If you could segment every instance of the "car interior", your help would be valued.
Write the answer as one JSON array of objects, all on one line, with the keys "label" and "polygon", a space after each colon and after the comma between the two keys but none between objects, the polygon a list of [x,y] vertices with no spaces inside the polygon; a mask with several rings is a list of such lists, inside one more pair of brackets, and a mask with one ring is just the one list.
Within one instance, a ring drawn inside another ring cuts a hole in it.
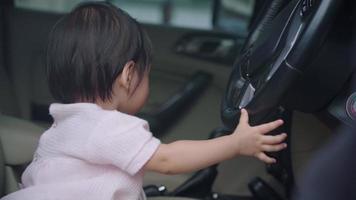
[{"label": "car interior", "polygon": [[[326,143],[332,141],[341,127],[351,127],[355,125],[356,115],[356,89],[351,83],[356,77],[356,33],[356,2],[351,0],[146,0],[111,0],[110,2],[120,7],[141,22],[151,39],[154,47],[154,58],[150,75],[151,93],[148,102],[138,116],[148,121],[153,134],[163,142],[167,143],[180,139],[195,140],[219,137],[231,133],[238,123],[241,108],[246,108],[250,115],[251,126],[280,118],[285,121],[284,125],[269,134],[288,133],[288,147],[283,151],[271,154],[279,162],[267,165],[254,158],[240,157],[203,169],[191,174],[177,175],[163,175],[151,172],[145,173],[144,190],[148,199],[206,199],[229,200],[285,200],[293,198],[293,192],[298,189],[303,174],[313,156]],[[0,193],[1,197],[20,189],[22,172],[31,161],[41,135],[51,124],[52,120],[48,112],[49,105],[55,102],[49,91],[45,74],[44,61],[48,34],[57,20],[83,0],[1,0],[0,6]]]}]

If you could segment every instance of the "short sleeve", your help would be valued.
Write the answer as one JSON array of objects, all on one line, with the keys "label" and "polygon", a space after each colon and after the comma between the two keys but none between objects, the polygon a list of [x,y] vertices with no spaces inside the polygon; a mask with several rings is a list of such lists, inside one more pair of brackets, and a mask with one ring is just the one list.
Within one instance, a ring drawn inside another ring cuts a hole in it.
[{"label": "short sleeve", "polygon": [[129,120],[122,120],[117,123],[109,123],[111,122],[102,123],[91,137],[87,146],[87,156],[89,161],[98,164],[111,164],[132,175],[136,174],[146,163],[150,159],[157,149],[160,143],[160,142],[157,138],[153,137],[149,129],[147,122],[143,120],[134,120],[133,122]]}]

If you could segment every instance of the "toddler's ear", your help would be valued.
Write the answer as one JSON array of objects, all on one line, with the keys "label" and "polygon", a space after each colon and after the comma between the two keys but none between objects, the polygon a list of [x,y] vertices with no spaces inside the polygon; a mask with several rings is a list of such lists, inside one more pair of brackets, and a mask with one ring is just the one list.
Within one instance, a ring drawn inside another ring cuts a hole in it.
[{"label": "toddler's ear", "polygon": [[131,60],[125,64],[125,65],[122,71],[121,76],[119,76],[120,80],[119,81],[121,86],[125,88],[129,93],[134,78],[135,70],[135,62]]}]

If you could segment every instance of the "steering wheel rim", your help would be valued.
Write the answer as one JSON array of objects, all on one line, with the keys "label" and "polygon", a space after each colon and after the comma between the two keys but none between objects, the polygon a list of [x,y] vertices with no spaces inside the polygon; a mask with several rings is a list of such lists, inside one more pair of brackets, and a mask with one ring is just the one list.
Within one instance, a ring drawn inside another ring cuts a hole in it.
[{"label": "steering wheel rim", "polygon": [[225,93],[222,101],[221,112],[222,121],[226,127],[232,129],[236,127],[240,114],[240,108],[246,108],[250,115],[250,123],[253,124],[261,123],[274,109],[280,105],[284,96],[292,85],[303,72],[313,57],[313,53],[320,47],[325,37],[336,14],[338,8],[342,1],[338,0],[293,0],[286,5],[268,24],[263,33],[259,35],[257,39],[251,37],[255,37],[254,31],[250,32],[240,56],[235,63],[227,85]]}]

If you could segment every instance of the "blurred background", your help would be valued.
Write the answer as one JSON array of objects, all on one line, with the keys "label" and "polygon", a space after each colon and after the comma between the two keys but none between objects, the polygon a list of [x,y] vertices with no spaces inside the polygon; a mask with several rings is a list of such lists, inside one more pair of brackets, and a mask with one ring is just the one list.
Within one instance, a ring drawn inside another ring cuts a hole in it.
[{"label": "blurred background", "polygon": [[[175,26],[209,30],[213,29],[212,19],[213,15],[213,0],[109,0],[107,1],[114,4],[126,11],[140,22],[161,25],[163,24]],[[223,0],[223,7],[226,8],[225,14],[234,16],[234,22],[229,24],[231,31],[238,31],[245,32],[253,10],[254,1],[250,0]],[[19,8],[30,9],[47,12],[64,13],[68,12],[79,3],[87,1],[88,0],[15,0],[15,6]],[[238,18],[239,23],[236,22]]]}]

